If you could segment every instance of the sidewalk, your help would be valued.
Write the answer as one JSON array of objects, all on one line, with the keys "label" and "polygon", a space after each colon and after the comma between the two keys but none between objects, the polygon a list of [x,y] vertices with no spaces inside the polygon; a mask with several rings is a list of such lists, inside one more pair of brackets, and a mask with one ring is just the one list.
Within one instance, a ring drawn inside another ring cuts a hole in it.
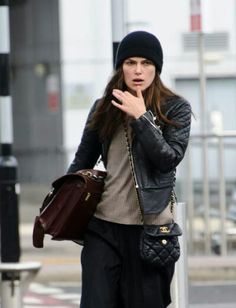
[{"label": "sidewalk", "polygon": [[188,258],[188,275],[190,281],[199,281],[222,280],[236,280],[236,256],[192,256]]}]

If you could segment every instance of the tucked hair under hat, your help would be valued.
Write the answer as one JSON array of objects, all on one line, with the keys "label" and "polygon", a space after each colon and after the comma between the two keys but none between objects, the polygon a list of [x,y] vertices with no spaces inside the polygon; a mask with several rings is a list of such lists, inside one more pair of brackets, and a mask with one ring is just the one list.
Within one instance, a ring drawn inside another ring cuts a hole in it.
[{"label": "tucked hair under hat", "polygon": [[116,55],[115,64],[115,69],[119,68],[122,64],[124,60],[130,57],[143,57],[152,61],[155,65],[160,74],[162,70],[163,60],[163,53],[162,48],[160,42],[157,37],[150,33],[145,31],[135,31],[128,34],[123,38],[118,47]]}]

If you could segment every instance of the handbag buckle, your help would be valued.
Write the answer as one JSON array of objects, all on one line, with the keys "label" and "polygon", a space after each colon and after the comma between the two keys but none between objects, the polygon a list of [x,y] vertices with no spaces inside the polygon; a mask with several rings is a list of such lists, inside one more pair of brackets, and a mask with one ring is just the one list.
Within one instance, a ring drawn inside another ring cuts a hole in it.
[{"label": "handbag buckle", "polygon": [[99,180],[103,180],[104,177],[102,176],[98,176],[95,174],[94,174],[90,171],[84,171],[80,173],[82,174],[89,177],[90,178],[91,178],[97,181]]},{"label": "handbag buckle", "polygon": [[89,197],[90,199],[91,194],[92,193],[88,192],[85,198],[85,201],[88,201]]},{"label": "handbag buckle", "polygon": [[83,175],[87,176],[92,177],[93,175],[91,171],[84,171],[80,173],[84,174]]}]

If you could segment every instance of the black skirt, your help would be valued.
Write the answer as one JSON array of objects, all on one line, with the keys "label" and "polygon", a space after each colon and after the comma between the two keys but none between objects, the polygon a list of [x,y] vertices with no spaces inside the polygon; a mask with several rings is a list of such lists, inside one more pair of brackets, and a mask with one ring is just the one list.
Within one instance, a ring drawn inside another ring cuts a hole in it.
[{"label": "black skirt", "polygon": [[171,303],[170,292],[170,286],[174,271],[174,266],[164,269],[158,269],[146,264],[140,259],[139,250],[139,242],[140,232],[142,227],[137,225],[126,225],[108,222],[97,218],[93,218],[90,223],[85,238],[81,256],[82,270],[82,287],[81,308],[165,308]]}]

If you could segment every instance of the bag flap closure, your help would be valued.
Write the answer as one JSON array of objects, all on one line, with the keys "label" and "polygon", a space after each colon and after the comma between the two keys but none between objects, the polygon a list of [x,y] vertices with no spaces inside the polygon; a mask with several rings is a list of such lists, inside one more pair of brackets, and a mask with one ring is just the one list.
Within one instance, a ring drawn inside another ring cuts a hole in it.
[{"label": "bag flap closure", "polygon": [[165,237],[174,236],[178,236],[182,235],[182,231],[180,227],[177,223],[169,223],[171,224],[157,225],[144,225],[144,229],[145,233],[151,236],[156,237]]}]

